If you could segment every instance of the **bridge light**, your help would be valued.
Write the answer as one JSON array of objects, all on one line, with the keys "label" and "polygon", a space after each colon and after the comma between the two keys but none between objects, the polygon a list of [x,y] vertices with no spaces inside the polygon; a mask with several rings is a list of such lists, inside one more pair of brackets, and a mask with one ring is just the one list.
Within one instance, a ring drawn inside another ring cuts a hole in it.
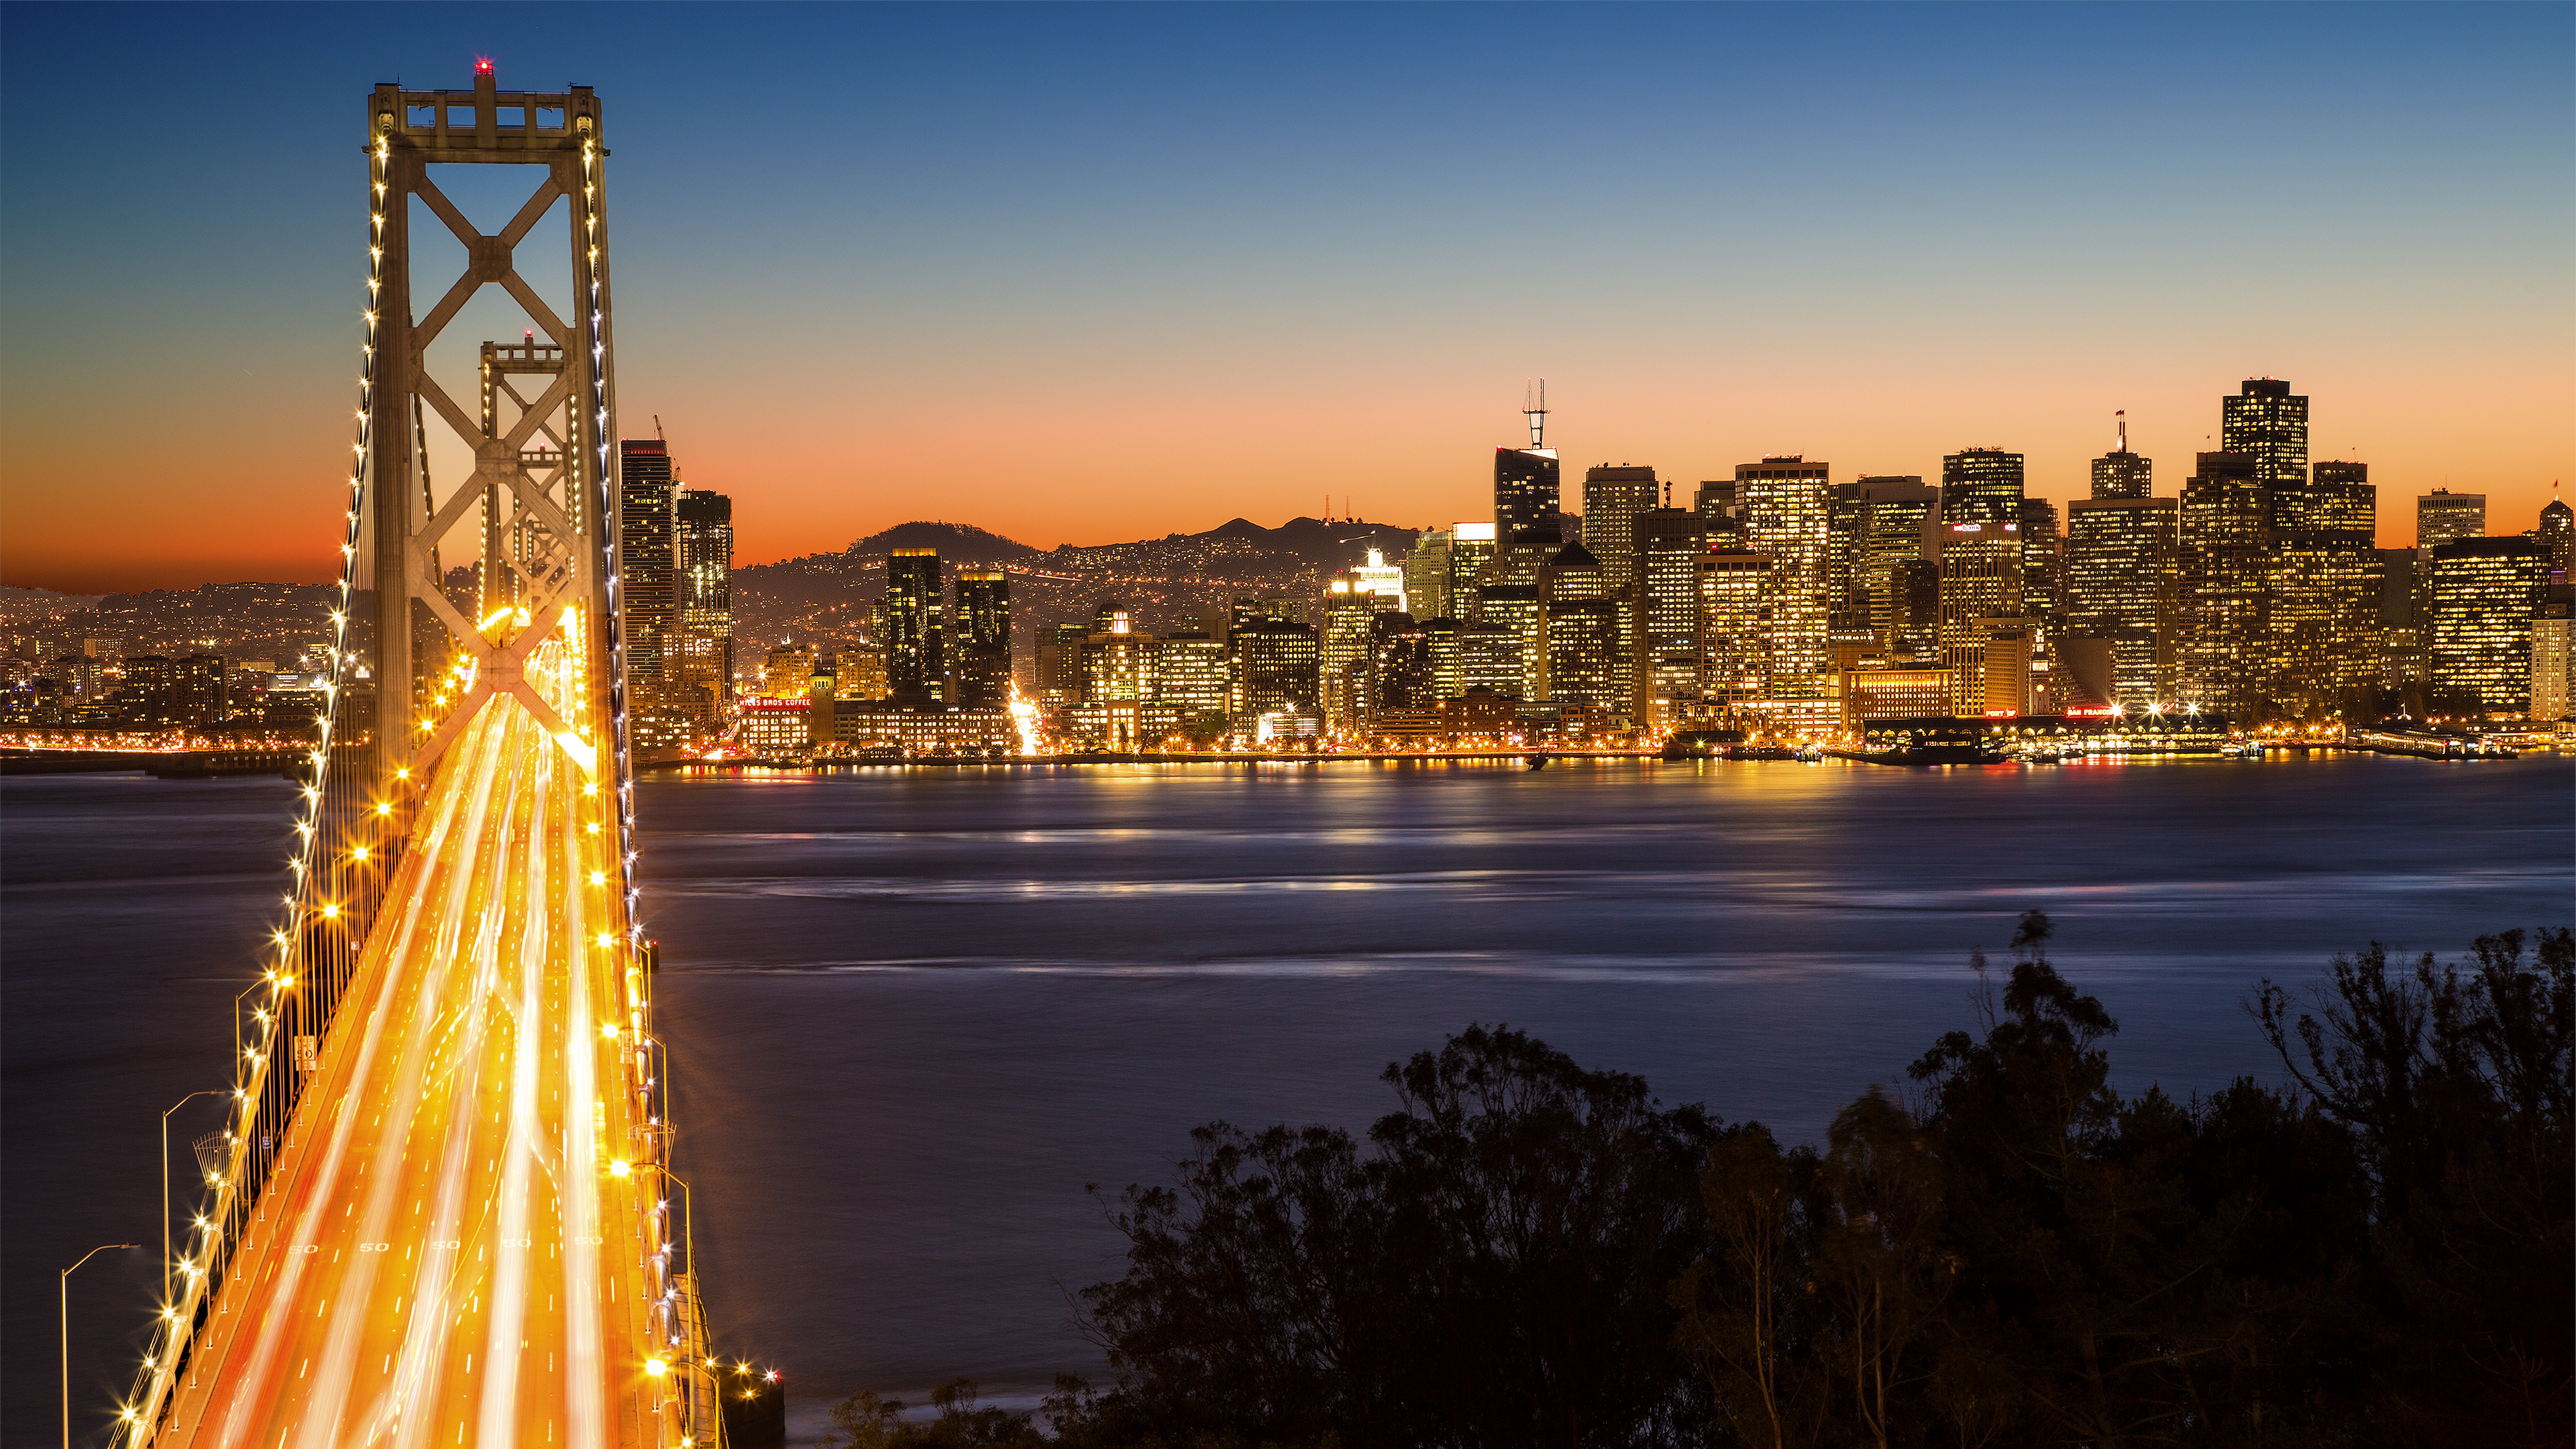
[{"label": "bridge light", "polygon": [[647,1361],[645,1367],[646,1373],[650,1376],[659,1377],[666,1374],[669,1366],[667,1361],[657,1357]]},{"label": "bridge light", "polygon": [[624,1159],[613,1160],[610,1166],[610,1174],[614,1177],[623,1178],[629,1175],[631,1171],[631,1164]]}]

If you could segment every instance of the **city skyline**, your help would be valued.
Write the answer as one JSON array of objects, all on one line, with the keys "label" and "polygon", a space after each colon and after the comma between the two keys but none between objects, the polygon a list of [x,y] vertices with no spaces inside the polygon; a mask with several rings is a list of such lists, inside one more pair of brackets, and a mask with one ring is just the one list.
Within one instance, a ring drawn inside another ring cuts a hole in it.
[{"label": "city skyline", "polygon": [[[2284,376],[2314,398],[2312,460],[2362,460],[2388,500],[2444,488],[2487,495],[2490,529],[2518,533],[2576,469],[2576,298],[2564,271],[2575,149],[2563,10],[2259,9],[2225,11],[1496,10],[1465,33],[1413,11],[773,11],[539,12],[495,61],[506,86],[572,79],[684,96],[620,131],[616,228],[628,291],[622,433],[661,417],[694,485],[734,496],[743,564],[830,550],[913,516],[959,516],[1043,548],[1341,511],[1415,527],[1476,515],[1490,448],[1517,444],[1523,382],[1544,374],[1565,469],[1644,464],[1686,487],[1751,458],[1797,453],[1860,475],[1938,476],[1940,458],[1974,445],[2022,453],[2030,497],[2075,501],[2125,411],[2131,445],[2174,481],[2218,441],[2214,403],[2241,377]],[[336,539],[314,502],[332,496],[361,249],[344,224],[357,158],[306,139],[182,178],[158,177],[151,119],[113,107],[71,134],[46,122],[101,86],[255,72],[290,123],[339,113],[342,72],[447,74],[500,24],[466,9],[400,35],[352,10],[316,27],[258,8],[132,26],[129,12],[16,10],[7,61],[7,410],[0,414],[0,583],[84,591],[330,577]],[[1605,93],[1692,95],[1771,68],[1822,78],[1819,107],[1603,107]],[[1566,102],[1532,111],[1474,88],[1544,46]],[[817,138],[794,186],[783,162],[725,170],[727,149],[781,126]],[[1941,79],[1974,56],[2052,118],[2041,136],[2009,102]],[[149,174],[202,224],[157,235],[131,200]],[[972,70],[990,112],[932,125],[925,99]],[[688,106],[689,85],[738,96],[749,74],[777,77],[741,106]],[[2378,542],[2412,543],[2410,511],[2386,507]],[[134,505],[98,528],[101,490]]]}]

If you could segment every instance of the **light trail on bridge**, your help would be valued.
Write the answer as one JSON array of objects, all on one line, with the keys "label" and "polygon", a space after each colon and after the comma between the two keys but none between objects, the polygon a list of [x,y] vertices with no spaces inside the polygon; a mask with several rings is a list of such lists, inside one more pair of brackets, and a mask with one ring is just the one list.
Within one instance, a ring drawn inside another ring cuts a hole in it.
[{"label": "light trail on bridge", "polygon": [[613,817],[585,772],[516,698],[490,696],[447,752],[265,1192],[197,1338],[157,1442],[256,1449],[677,1443],[676,1290],[655,1135],[646,983],[619,929]]}]

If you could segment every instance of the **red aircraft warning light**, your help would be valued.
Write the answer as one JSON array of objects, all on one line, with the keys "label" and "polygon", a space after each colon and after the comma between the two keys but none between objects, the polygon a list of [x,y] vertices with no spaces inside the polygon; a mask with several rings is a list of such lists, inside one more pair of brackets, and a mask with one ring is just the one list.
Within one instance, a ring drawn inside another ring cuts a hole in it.
[{"label": "red aircraft warning light", "polygon": [[477,56],[474,67],[474,73],[479,76],[488,76],[494,74],[493,62],[490,58]]}]

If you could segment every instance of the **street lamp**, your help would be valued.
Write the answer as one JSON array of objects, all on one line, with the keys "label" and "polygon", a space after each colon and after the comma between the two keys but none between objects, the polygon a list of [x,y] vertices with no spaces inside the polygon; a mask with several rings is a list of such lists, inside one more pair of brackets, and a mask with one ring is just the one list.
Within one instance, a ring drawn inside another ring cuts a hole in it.
[{"label": "street lamp", "polygon": [[227,1096],[231,1093],[223,1089],[210,1089],[184,1097],[161,1115],[161,1206],[163,1289],[162,1296],[166,1307],[170,1295],[169,1186],[167,1129],[170,1116],[190,1101],[207,1096]]},{"label": "street lamp", "polygon": [[61,1368],[61,1424],[63,1449],[69,1449],[68,1342],[68,1277],[100,1251],[137,1249],[136,1243],[97,1246],[68,1268],[61,1270],[59,1288]]}]

